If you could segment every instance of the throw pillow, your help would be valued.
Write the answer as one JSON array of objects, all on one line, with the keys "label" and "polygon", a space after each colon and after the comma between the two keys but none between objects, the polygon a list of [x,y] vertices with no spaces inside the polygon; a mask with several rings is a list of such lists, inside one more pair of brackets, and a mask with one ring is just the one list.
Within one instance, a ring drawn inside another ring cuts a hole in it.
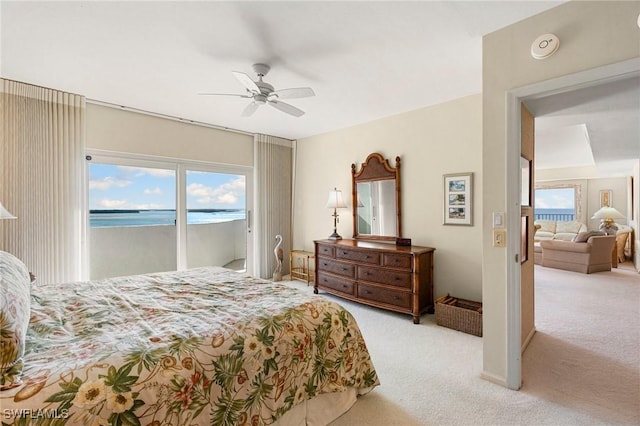
[{"label": "throw pillow", "polygon": [[25,340],[30,318],[30,280],[28,271],[24,264],[14,256],[0,250],[0,328],[2,332],[0,336],[0,391],[20,385],[23,366],[23,359],[25,348]]},{"label": "throw pillow", "polygon": [[578,243],[586,243],[590,237],[594,236],[598,236],[607,235],[603,232],[599,231],[589,231],[587,232],[581,232],[576,235],[573,239],[572,241]]}]

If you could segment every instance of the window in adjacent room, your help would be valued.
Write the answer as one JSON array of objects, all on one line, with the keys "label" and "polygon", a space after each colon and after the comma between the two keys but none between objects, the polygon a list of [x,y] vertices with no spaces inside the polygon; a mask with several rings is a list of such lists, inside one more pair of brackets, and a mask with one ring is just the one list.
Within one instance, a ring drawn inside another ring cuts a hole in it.
[{"label": "window in adjacent room", "polygon": [[568,221],[578,220],[579,200],[579,194],[578,187],[571,185],[550,185],[543,187],[536,187],[535,192],[535,220],[545,220]]}]

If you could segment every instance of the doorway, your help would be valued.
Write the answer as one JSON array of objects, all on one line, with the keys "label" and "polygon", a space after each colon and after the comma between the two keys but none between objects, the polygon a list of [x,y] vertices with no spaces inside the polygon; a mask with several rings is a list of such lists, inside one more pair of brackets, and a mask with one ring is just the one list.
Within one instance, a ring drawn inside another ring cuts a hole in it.
[{"label": "doorway", "polygon": [[522,178],[521,173],[521,103],[555,94],[566,93],[581,88],[598,86],[607,82],[640,76],[640,61],[630,60],[570,75],[509,91],[507,95],[507,201],[508,231],[510,235],[517,235],[518,244],[511,244],[507,247],[508,257],[517,261],[507,263],[508,288],[507,303],[507,386],[512,389],[519,389],[522,381],[521,347],[522,337],[521,323],[522,319],[522,310],[521,285],[522,279],[519,259],[521,255],[521,218],[520,199]]}]

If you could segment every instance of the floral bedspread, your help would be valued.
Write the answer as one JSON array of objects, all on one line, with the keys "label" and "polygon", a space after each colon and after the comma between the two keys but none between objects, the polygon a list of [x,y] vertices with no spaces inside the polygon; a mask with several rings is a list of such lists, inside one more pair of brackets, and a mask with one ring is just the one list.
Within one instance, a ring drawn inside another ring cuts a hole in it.
[{"label": "floral bedspread", "polygon": [[319,296],[308,296],[284,285],[254,278],[221,268],[212,267],[86,282],[49,285],[33,284],[31,295],[31,320],[28,332],[23,381],[20,386],[0,393],[2,424],[162,425],[269,425],[297,403],[323,393],[344,391],[348,386],[365,390],[379,384],[378,379],[359,328],[350,313],[340,306]]}]

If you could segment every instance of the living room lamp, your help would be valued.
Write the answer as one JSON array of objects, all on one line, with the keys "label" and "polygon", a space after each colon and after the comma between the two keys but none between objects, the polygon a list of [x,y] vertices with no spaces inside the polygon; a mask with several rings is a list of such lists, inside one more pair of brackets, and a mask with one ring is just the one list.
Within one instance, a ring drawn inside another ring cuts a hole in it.
[{"label": "living room lamp", "polygon": [[341,190],[337,190],[335,187],[334,190],[330,191],[329,196],[326,207],[334,210],[333,214],[334,220],[334,229],[333,233],[328,238],[332,240],[339,240],[343,238],[337,233],[338,214],[337,211],[338,208],[346,208],[347,206],[346,202],[343,199]]},{"label": "living room lamp", "polygon": [[601,221],[600,227],[599,229],[604,231],[607,234],[615,234],[617,230],[617,227],[614,222],[614,219],[620,219],[625,217],[618,211],[614,207],[604,206],[594,213],[591,219],[600,219]]},{"label": "living room lamp", "polygon": [[0,201],[0,219],[16,219],[16,217],[7,210],[4,207]]}]

